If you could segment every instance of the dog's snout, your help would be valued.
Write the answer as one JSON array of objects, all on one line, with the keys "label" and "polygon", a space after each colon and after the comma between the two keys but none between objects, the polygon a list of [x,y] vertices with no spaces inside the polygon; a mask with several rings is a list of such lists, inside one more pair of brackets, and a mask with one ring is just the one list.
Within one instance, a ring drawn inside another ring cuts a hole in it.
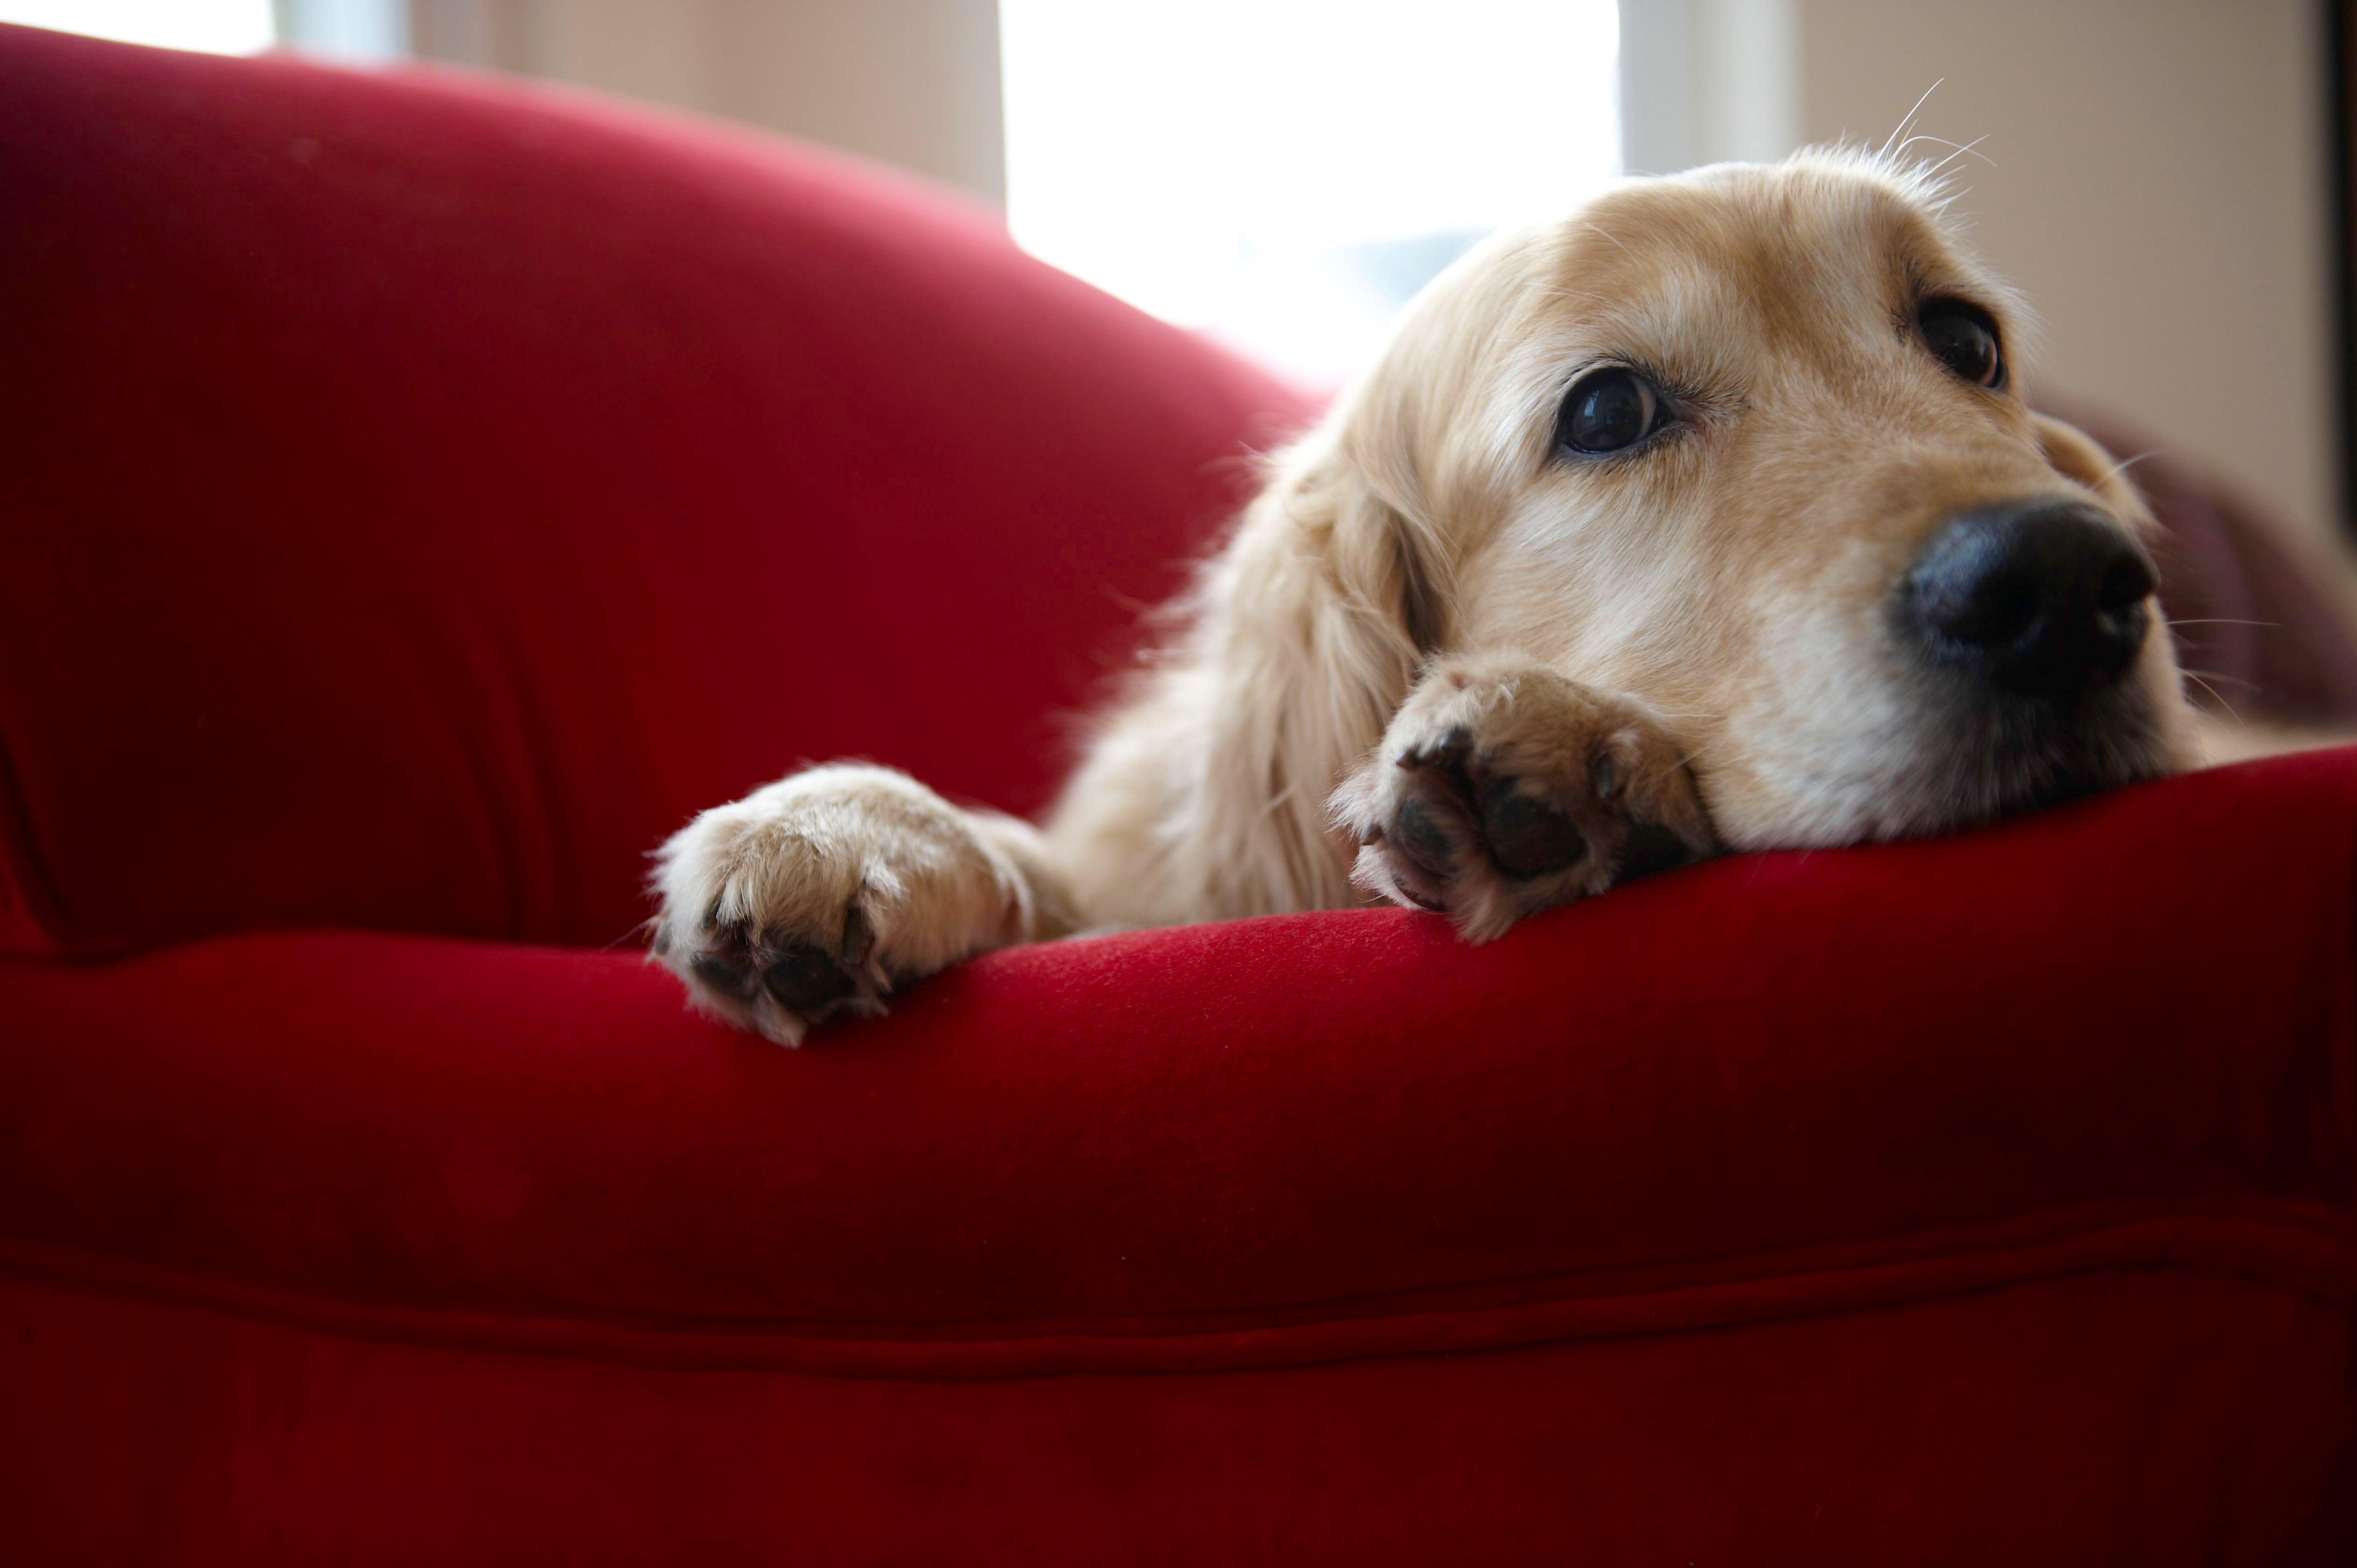
[{"label": "dog's snout", "polygon": [[2151,562],[2136,542],[2105,513],[2081,500],[2055,498],[1985,506],[1955,515],[1933,538],[1900,585],[1898,607],[1902,625],[1937,662],[1966,669],[2015,694],[2060,697],[2117,680],[2142,649],[2150,617],[2147,603],[2158,582]]}]

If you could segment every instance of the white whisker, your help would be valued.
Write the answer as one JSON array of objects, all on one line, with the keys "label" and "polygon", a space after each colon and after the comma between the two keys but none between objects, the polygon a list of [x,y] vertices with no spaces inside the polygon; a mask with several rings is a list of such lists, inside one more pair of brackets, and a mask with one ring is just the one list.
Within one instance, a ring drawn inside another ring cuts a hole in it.
[{"label": "white whisker", "polygon": [[2238,726],[2247,728],[2246,724],[2233,707],[2221,693],[2198,673],[2190,671],[2180,671],[2182,674],[2201,687]]},{"label": "white whisker", "polygon": [[1879,158],[1888,158],[1891,154],[1893,147],[1909,131],[1916,116],[1924,104],[1944,81],[1943,78],[1935,81],[1916,102],[1886,140],[1876,156]]},{"label": "white whisker", "polygon": [[1923,171],[1925,178],[1934,178],[1957,159],[1967,155],[1976,156],[1993,168],[1997,166],[1995,160],[1977,151],[1982,143],[1989,138],[1985,134],[1970,143],[1959,145],[1943,138],[1919,134],[1902,143],[1899,151],[1902,156],[1908,146],[1918,141],[1928,141],[1953,148],[1949,156]]},{"label": "white whisker", "polygon": [[2149,449],[2116,462],[2096,481],[2096,488],[2125,474],[2128,469],[2148,458],[2163,455],[2163,449]]}]

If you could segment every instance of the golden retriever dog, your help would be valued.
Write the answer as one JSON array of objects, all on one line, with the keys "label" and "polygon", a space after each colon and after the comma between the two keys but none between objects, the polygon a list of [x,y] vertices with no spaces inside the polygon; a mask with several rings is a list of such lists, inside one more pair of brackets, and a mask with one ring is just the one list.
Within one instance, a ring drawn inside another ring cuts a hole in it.
[{"label": "golden retriever dog", "polygon": [[1103,719],[1045,826],[952,804],[908,776],[870,765],[817,766],[702,814],[659,852],[653,949],[703,1010],[788,1046],[832,1017],[880,1013],[892,993],[979,951],[1093,928],[1149,926],[1390,901],[1446,916],[1469,941],[1492,940],[1524,916],[1714,851],[1843,845],[1960,828],[2190,766],[2198,744],[2140,533],[2151,525],[2136,494],[2091,440],[2028,406],[2016,358],[2022,306],[1961,244],[1934,177],[1881,156],[1815,149],[1772,166],[1726,166],[1622,184],[1566,218],[1493,237],[1421,294],[1377,365],[1285,454],[1191,593],[1178,632]]}]

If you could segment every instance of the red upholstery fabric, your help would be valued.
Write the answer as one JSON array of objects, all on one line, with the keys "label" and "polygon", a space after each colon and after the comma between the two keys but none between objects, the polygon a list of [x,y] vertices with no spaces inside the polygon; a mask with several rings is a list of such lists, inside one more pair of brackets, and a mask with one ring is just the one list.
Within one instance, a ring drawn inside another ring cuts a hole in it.
[{"label": "red upholstery fabric", "polygon": [[1844,854],[1729,860],[1641,885],[1469,950],[1428,917],[1368,910],[1090,940],[1001,953],[928,984],[888,1019],[791,1054],[685,1017],[669,979],[627,956],[368,934],[236,935],[106,965],[0,967],[0,1511],[40,1561],[629,1561],[779,1552],[815,1561],[1348,1560],[2151,1563],[2343,1562],[2352,1541],[2356,999],[2357,751],[2190,777],[1974,837]]},{"label": "red upholstery fabric", "polygon": [[1467,950],[1426,916],[1368,910],[1089,940],[999,954],[928,983],[884,1019],[790,1054],[688,1017],[669,978],[602,944],[638,918],[639,854],[688,812],[810,756],[861,751],[1005,805],[1036,804],[1055,768],[1053,712],[1082,701],[1234,491],[1241,449],[1301,411],[1267,380],[1014,254],[986,223],[868,170],[677,125],[442,79],[367,81],[278,62],[210,61],[0,29],[0,173],[21,242],[0,249],[0,1559],[34,1563],[818,1562],[2344,1563],[2357,1543],[2357,749],[2192,777],[1947,842],[1726,861],[1657,878]]},{"label": "red upholstery fabric", "polygon": [[[15,1159],[0,1232],[280,1290],[440,1309],[763,1326],[759,1358],[823,1370],[988,1372],[1236,1364],[1384,1346],[1409,1305],[1466,1316],[1465,1343],[1513,1338],[1539,1322],[1618,1329],[1658,1321],[1562,1301],[1566,1277],[1610,1280],[1609,1296],[1814,1305],[1865,1289],[1858,1270],[1975,1280],[1955,1255],[2131,1243],[2162,1215],[2169,1245],[2321,1289],[2357,1290],[2342,1216],[2353,1197],[2357,748],[2192,778],[1986,834],[1839,854],[1730,859],[1535,921],[1513,940],[1469,950],[1437,919],[1390,910],[1285,917],[1056,943],[997,954],[927,983],[885,1019],[785,1055],[684,1015],[673,980],[633,956],[344,933],[240,935],[100,966],[26,965],[5,972],[13,1017],[52,1047],[0,1060],[0,1124]],[[1646,1308],[1704,1321],[1717,1307]]]},{"label": "red upholstery fabric", "polygon": [[2343,751],[2175,781],[1975,837],[1856,853],[1727,861],[1634,887],[1472,950],[1425,916],[1364,911],[1098,939],[999,954],[920,989],[891,1019],[786,1054],[683,1016],[670,981],[625,956],[356,934],[227,937],[111,965],[0,969],[16,1048],[0,1055],[8,1398],[23,1462],[0,1470],[0,1509],[62,1554],[91,1520],[145,1552],[413,1561],[518,1539],[609,1560],[768,1542],[849,1558],[1111,1556],[1143,1535],[1177,1557],[1293,1544],[1361,1558],[1629,1561],[1703,1550],[1754,1561],[2304,1561],[2349,1540],[2357,1002],[2351,992],[2357,754]]}]

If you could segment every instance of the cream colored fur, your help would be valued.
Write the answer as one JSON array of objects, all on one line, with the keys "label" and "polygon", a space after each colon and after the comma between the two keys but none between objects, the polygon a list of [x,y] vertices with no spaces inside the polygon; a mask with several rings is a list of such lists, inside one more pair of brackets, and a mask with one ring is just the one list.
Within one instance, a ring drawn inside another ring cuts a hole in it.
[{"label": "cream colored fur", "polygon": [[[1975,503],[2055,492],[2093,499],[2126,531],[2150,526],[2137,499],[2090,441],[2027,409],[2018,374],[2002,393],[1960,384],[1910,336],[1916,304],[1941,295],[1970,298],[1996,317],[2011,348],[2025,335],[2019,305],[1960,244],[1935,187],[1901,166],[1821,150],[1770,167],[1727,166],[1624,185],[1569,217],[1494,239],[1435,281],[1375,368],[1285,454],[1183,607],[1182,629],[1107,714],[1044,828],[951,805],[907,777],[870,766],[822,766],[704,814],[662,849],[655,950],[705,1010],[791,1045],[813,1019],[879,1010],[893,989],[983,950],[1091,927],[1154,925],[1359,904],[1374,896],[1445,910],[1469,939],[1492,939],[1530,910],[1601,889],[1642,830],[1695,850],[1846,843],[1961,826],[2035,802],[2034,764],[1989,762],[1984,736],[1958,732],[1920,701],[1882,620],[1895,582],[1943,520]],[[1464,765],[1503,771],[1572,816],[1590,852],[1568,869],[1506,878],[1462,843],[1467,825],[1401,816],[1416,778]],[[1581,464],[1555,460],[1555,411],[1573,378],[1596,363],[1641,364],[1684,392],[1695,428],[1640,456]],[[2127,682],[2129,715],[2101,754],[2122,781],[2189,765],[2198,741],[2158,616]]]}]

